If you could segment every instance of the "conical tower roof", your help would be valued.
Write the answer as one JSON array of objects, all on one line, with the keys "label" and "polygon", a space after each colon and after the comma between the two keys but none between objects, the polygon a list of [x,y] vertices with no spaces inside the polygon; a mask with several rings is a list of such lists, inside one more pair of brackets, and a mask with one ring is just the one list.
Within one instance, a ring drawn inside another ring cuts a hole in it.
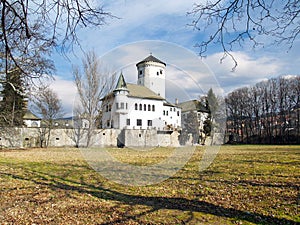
[{"label": "conical tower roof", "polygon": [[115,90],[125,90],[123,89],[127,90],[127,85],[124,78],[122,71],[118,79],[118,81],[116,85]]},{"label": "conical tower roof", "polygon": [[136,64],[137,67],[140,63],[141,64],[147,62],[155,62],[160,63],[166,66],[166,63],[163,62],[155,57],[151,54],[149,54],[151,55],[147,57],[143,60]]}]

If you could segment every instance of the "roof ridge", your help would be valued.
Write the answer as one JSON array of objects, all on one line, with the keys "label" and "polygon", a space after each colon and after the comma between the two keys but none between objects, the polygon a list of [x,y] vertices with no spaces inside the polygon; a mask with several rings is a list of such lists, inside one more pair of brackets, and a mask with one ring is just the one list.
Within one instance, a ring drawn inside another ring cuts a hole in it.
[{"label": "roof ridge", "polygon": [[140,64],[147,62],[155,62],[163,64],[166,66],[166,63],[165,63],[152,55],[152,52],[150,55],[143,60],[137,63],[136,66],[138,66]]}]

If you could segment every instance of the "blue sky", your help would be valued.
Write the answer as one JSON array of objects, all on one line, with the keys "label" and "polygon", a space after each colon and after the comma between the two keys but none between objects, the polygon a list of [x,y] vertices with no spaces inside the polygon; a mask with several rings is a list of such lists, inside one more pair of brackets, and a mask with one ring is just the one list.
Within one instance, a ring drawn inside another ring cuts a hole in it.
[{"label": "blue sky", "polygon": [[[106,58],[114,52],[112,67],[118,64],[118,68],[124,70],[125,79],[131,82],[135,82],[135,64],[137,60],[141,60],[146,57],[152,52],[154,56],[165,61],[167,65],[167,76],[170,82],[169,92],[170,102],[174,99],[176,93],[189,98],[196,98],[199,90],[199,95],[209,87],[209,80],[212,86],[220,86],[225,94],[241,86],[251,85],[266,79],[283,75],[299,75],[300,56],[297,50],[300,46],[300,40],[296,40],[293,48],[289,52],[286,46],[276,46],[268,45],[264,48],[253,49],[247,45],[235,49],[233,53],[238,62],[238,66],[235,72],[230,71],[234,63],[228,58],[220,64],[221,53],[219,46],[211,46],[205,59],[198,58],[199,49],[194,47],[197,42],[201,42],[208,34],[196,31],[189,25],[194,18],[186,14],[191,10],[195,2],[199,3],[203,0],[176,0],[170,1],[154,0],[150,1],[140,0],[123,0],[117,1],[103,0],[102,2],[105,10],[120,18],[107,19],[107,26],[96,29],[83,29],[78,32],[82,48],[87,51],[94,50],[101,59]],[[72,81],[72,64],[77,65],[81,63],[81,59],[83,54],[79,47],[74,47],[74,53],[68,54],[69,60],[58,54],[53,55],[56,68],[55,77],[56,79],[51,86],[61,96],[65,109],[69,112],[72,106],[76,90]],[[154,43],[159,43],[164,47],[158,48]],[[178,92],[179,87],[185,94]],[[187,66],[192,61],[194,66]],[[178,61],[174,61],[177,56]]]}]

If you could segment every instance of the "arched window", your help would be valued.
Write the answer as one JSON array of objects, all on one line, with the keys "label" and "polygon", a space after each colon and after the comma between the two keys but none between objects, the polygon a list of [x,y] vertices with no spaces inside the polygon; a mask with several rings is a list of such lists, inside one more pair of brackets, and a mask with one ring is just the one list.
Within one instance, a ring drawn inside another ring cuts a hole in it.
[{"label": "arched window", "polygon": [[148,111],[151,111],[151,106],[152,105],[148,104]]},{"label": "arched window", "polygon": [[155,111],[155,105],[152,105],[152,111]]},{"label": "arched window", "polygon": [[147,107],[145,103],[144,105],[144,110],[145,112]]},{"label": "arched window", "polygon": [[139,104],[139,110],[142,110],[142,104]]},{"label": "arched window", "polygon": [[138,105],[139,104],[135,103],[135,110],[138,110]]}]

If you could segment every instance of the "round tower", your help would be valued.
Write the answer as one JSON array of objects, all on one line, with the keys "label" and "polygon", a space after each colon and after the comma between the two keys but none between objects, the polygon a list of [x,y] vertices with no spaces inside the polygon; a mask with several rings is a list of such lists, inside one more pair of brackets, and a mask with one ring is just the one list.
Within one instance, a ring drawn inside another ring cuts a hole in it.
[{"label": "round tower", "polygon": [[115,98],[115,109],[116,113],[120,113],[123,114],[128,112],[128,107],[127,96],[129,92],[127,88],[127,85],[124,78],[123,74],[121,73],[118,80],[117,84],[114,90],[113,91]]},{"label": "round tower", "polygon": [[137,69],[138,73],[138,79],[137,84],[139,85],[143,85],[162,97],[165,98],[165,73],[166,63],[163,62],[158,59],[151,54],[149,56],[140,62],[136,64]]}]

